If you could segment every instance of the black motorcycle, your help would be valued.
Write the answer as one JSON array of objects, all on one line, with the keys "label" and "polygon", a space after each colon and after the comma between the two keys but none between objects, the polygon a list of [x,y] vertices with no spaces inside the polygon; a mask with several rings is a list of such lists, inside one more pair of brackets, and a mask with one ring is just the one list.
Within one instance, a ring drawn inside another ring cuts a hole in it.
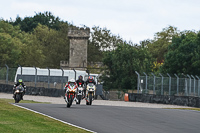
[{"label": "black motorcycle", "polygon": [[23,99],[23,94],[24,96],[25,91],[24,87],[22,85],[18,85],[20,86],[17,86],[14,93],[14,97],[15,103],[19,103],[19,101]]}]

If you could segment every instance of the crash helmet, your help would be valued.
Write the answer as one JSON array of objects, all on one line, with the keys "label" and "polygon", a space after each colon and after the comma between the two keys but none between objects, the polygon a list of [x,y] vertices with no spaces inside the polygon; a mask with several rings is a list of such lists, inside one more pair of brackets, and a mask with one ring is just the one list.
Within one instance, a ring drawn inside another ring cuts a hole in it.
[{"label": "crash helmet", "polygon": [[89,82],[93,81],[93,77],[91,76],[88,77]]},{"label": "crash helmet", "polygon": [[83,80],[83,78],[81,74],[78,78],[79,80]]},{"label": "crash helmet", "polygon": [[68,81],[71,83],[75,83],[75,80],[73,78]]},{"label": "crash helmet", "polygon": [[22,79],[19,79],[18,82],[21,83],[23,82]]}]

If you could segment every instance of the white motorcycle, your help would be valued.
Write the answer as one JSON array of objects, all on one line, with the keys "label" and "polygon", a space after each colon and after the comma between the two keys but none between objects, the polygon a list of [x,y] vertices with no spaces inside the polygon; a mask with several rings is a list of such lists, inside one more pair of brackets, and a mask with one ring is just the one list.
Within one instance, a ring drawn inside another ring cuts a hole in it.
[{"label": "white motorcycle", "polygon": [[81,102],[81,101],[83,94],[83,87],[80,85],[79,84],[77,95],[77,100],[76,104],[80,104]]},{"label": "white motorcycle", "polygon": [[87,86],[86,91],[86,99],[85,97],[86,101],[86,105],[92,105],[92,102],[94,99],[96,88],[96,87],[93,83],[89,83]]}]

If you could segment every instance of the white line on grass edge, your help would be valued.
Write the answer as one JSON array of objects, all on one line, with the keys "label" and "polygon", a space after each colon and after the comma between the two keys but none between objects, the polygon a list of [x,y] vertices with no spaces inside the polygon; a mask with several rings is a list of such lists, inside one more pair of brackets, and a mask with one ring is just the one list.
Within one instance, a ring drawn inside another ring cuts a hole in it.
[{"label": "white line on grass edge", "polygon": [[68,122],[63,121],[59,119],[53,117],[39,112],[37,111],[35,111],[31,109],[18,105],[14,104],[11,105],[13,105],[27,110],[31,111],[35,113],[40,114],[44,116],[48,117],[61,122],[65,124],[67,124],[71,126],[85,130],[93,133],[97,133],[96,132],[82,127],[72,124]]}]

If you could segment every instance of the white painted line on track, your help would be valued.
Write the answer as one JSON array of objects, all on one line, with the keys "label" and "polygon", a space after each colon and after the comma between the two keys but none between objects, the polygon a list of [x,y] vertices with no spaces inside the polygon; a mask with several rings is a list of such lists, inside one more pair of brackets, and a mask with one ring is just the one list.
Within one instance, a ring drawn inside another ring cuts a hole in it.
[{"label": "white painted line on track", "polygon": [[65,124],[67,124],[71,126],[85,130],[93,133],[98,133],[96,132],[85,128],[69,123],[70,122],[66,122],[64,121],[53,117],[45,114],[43,113],[41,113],[37,111],[24,107],[19,105],[13,104],[12,105],[28,110],[31,111],[35,113],[40,114],[44,116],[48,117],[61,122]]}]

